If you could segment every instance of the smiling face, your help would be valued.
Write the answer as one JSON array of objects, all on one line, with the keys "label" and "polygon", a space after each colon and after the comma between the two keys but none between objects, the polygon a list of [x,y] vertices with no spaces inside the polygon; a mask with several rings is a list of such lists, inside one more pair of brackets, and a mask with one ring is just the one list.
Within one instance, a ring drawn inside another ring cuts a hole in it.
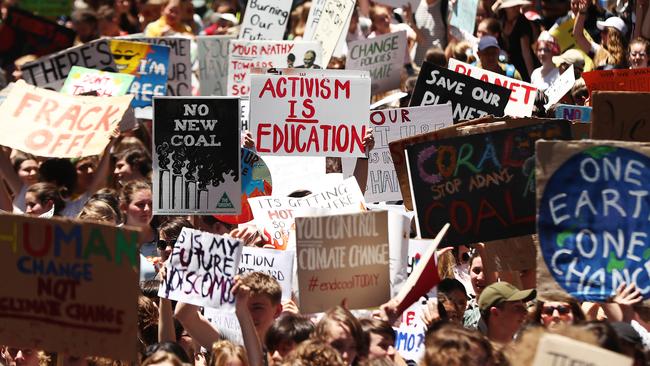
[{"label": "smiling face", "polygon": [[29,159],[21,163],[17,173],[19,177],[24,184],[28,186],[34,184],[38,182],[38,164],[35,160]]},{"label": "smiling face", "polygon": [[486,287],[485,276],[483,270],[482,261],[481,257],[475,257],[470,264],[470,277],[472,286],[477,298],[479,298],[482,291]]},{"label": "smiling face", "polygon": [[111,51],[117,68],[120,73],[130,74],[134,75],[137,74],[137,69],[141,60],[145,58],[150,49],[150,45],[143,43],[112,40],[111,39],[110,44]]},{"label": "smiling face", "polygon": [[644,43],[634,43],[630,45],[629,60],[630,68],[636,69],[637,68],[643,68],[648,67],[648,57]]},{"label": "smiling face", "polygon": [[552,329],[557,328],[564,324],[565,325],[569,325],[573,324],[574,319],[573,314],[571,310],[570,304],[565,302],[544,302],[542,306],[540,319],[544,327]]}]

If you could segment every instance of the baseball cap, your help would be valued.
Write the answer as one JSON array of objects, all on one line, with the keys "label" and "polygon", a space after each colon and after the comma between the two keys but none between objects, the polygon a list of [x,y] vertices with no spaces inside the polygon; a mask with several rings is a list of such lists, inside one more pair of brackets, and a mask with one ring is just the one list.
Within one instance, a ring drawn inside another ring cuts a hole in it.
[{"label": "baseball cap", "polygon": [[496,38],[488,35],[489,36],[484,36],[480,38],[478,45],[478,50],[481,51],[491,47],[496,47],[500,49],[500,47]]},{"label": "baseball cap", "polygon": [[478,301],[480,310],[483,311],[503,302],[516,301],[530,301],[536,297],[536,289],[520,290],[508,282],[496,282],[486,287],[481,294]]},{"label": "baseball cap", "polygon": [[561,65],[562,63],[566,63],[578,68],[584,69],[585,62],[583,53],[575,49],[569,49],[560,55],[552,57],[552,62],[557,66]]},{"label": "baseball cap", "polygon": [[619,17],[614,16],[614,17],[607,18],[605,21],[597,21],[597,27],[599,30],[603,30],[607,27],[612,27],[616,29],[622,33],[625,34],[627,30],[627,27],[624,21]]}]

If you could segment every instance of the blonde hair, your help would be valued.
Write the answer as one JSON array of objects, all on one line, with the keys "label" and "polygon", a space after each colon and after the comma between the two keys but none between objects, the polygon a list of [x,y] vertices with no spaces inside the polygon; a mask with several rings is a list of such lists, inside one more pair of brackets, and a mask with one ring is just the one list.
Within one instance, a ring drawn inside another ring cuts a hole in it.
[{"label": "blonde hair", "polygon": [[165,362],[171,363],[174,366],[183,366],[183,364],[179,358],[172,353],[160,350],[154,353],[142,362],[141,366],[153,365]]},{"label": "blonde hair", "polygon": [[242,346],[238,346],[227,340],[215,342],[212,346],[211,352],[208,364],[208,366],[225,366],[230,358],[237,358],[241,361],[244,366],[248,366],[249,364],[245,350]]},{"label": "blonde hair", "polygon": [[327,343],[321,340],[315,339],[310,339],[299,344],[287,357],[282,365],[285,366],[344,366],[345,364],[339,352]]},{"label": "blonde hair", "polygon": [[104,222],[109,222],[114,224],[118,224],[118,216],[114,209],[106,202],[98,199],[94,199],[86,202],[81,211],[77,217],[83,220],[88,220]]},{"label": "blonde hair", "polygon": [[625,40],[622,33],[615,28],[611,27],[607,27],[607,46],[599,49],[594,58],[594,64],[597,66],[610,65],[621,66],[626,64],[626,49]]}]

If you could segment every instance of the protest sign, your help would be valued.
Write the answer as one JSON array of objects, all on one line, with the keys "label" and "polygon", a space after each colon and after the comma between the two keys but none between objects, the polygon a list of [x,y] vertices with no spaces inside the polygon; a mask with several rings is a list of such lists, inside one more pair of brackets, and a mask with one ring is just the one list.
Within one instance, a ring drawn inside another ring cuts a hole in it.
[{"label": "protest sign", "polygon": [[599,70],[587,72],[583,72],[582,77],[591,95],[595,91],[629,91],[650,92],[650,68],[641,68],[639,69]]},{"label": "protest sign", "polygon": [[247,246],[243,248],[241,260],[239,261],[238,273],[242,275],[251,272],[261,272],[269,275],[276,279],[282,288],[282,301],[291,300],[291,295],[293,280],[293,265],[295,252],[291,251],[282,251],[271,249],[252,247]]},{"label": "protest sign", "polygon": [[463,1],[456,1],[451,9],[451,15],[450,24],[470,34],[474,34],[475,28],[476,15],[478,7],[478,0],[465,0]]},{"label": "protest sign", "polygon": [[604,139],[634,141],[650,141],[650,124],[645,121],[650,112],[650,93],[628,92],[603,92],[595,91],[592,96],[592,103],[593,109],[591,129],[591,135],[593,139]]},{"label": "protest sign", "polygon": [[110,40],[110,46],[116,65],[120,73],[136,76],[129,92],[135,96],[132,105],[135,111],[136,117],[141,118],[152,119],[151,107],[153,96],[161,96],[166,94],[167,88],[168,70],[170,48],[166,46],[150,44],[142,42],[134,42],[122,40]]},{"label": "protest sign", "polygon": [[312,68],[321,69],[322,48],[318,42],[314,41],[258,41],[232,40],[229,47],[228,74],[228,95],[239,96],[248,96],[250,89],[250,70],[257,67],[266,68],[295,68],[308,69]]},{"label": "protest sign", "polygon": [[[118,360],[137,361],[137,304],[140,291],[138,284],[139,257],[138,252],[138,234],[134,230],[107,225],[60,219],[47,219],[18,215],[0,215],[0,276],[6,280],[0,288],[0,343],[17,347],[40,349],[74,355],[103,356]],[[119,291],[111,291],[119,282]]]},{"label": "protest sign", "polygon": [[[367,187],[364,195],[367,202],[394,201],[402,199],[396,171],[390,155],[389,142],[415,135],[429,132],[453,125],[451,104],[444,104],[421,107],[413,107],[372,111],[370,115],[370,120],[375,138],[375,146],[369,154]],[[341,159],[345,176],[352,176],[357,159],[352,158]]]},{"label": "protest sign", "polygon": [[514,79],[486,70],[467,64],[452,58],[449,61],[448,68],[453,71],[467,75],[479,80],[507,88],[511,90],[509,101],[505,108],[504,113],[509,116],[524,117],[531,116],[534,106],[537,90],[533,85],[522,81]]},{"label": "protest sign", "polygon": [[67,49],[54,54],[45,56],[31,62],[25,64],[20,68],[23,73],[23,79],[29,83],[36,86],[56,90],[60,90],[71,69],[74,65],[99,70],[113,72],[118,72],[110,51],[109,41],[105,39],[100,39]]},{"label": "protest sign", "polygon": [[250,40],[282,40],[285,32],[291,10],[292,0],[253,0],[248,2],[240,28],[239,35],[239,39]]},{"label": "protest sign", "polygon": [[569,92],[570,92],[575,83],[575,79],[574,66],[572,65],[562,73],[544,92],[548,99],[547,103],[545,104],[544,108],[547,109],[558,102]]},{"label": "protest sign", "polygon": [[615,293],[618,286],[623,282],[635,285],[645,299],[650,298],[650,270],[646,264],[650,256],[650,245],[647,234],[650,228],[647,218],[650,212],[646,198],[650,175],[650,144],[613,141],[582,140],[578,141],[541,141],[537,143],[537,194],[539,211],[538,224],[540,247],[546,264],[554,278],[570,295],[581,301],[603,302]]},{"label": "protest sign", "polygon": [[143,38],[127,36],[118,38],[126,41],[147,43],[153,45],[166,46],[170,48],[169,59],[167,66],[167,91],[166,95],[171,96],[187,96],[191,95],[192,87],[191,82],[192,66],[190,58],[191,42],[190,38],[176,37],[147,37]]},{"label": "protest sign", "polygon": [[487,257],[486,262],[484,265],[486,271],[497,272],[508,272],[530,270],[535,270],[536,266],[536,245],[531,235],[500,240],[485,243],[485,250]]},{"label": "protest sign", "polygon": [[415,144],[406,147],[411,191],[417,217],[417,228],[422,238],[433,238],[446,223],[451,223],[451,228],[443,243],[457,245],[474,243],[532,234],[535,230],[534,142],[539,139],[569,139],[571,134],[569,121],[554,120],[540,124]]},{"label": "protest sign", "polygon": [[238,98],[218,97],[155,97],[154,104],[153,139],[155,152],[153,156],[153,211],[157,214],[211,214],[215,213],[238,214],[241,208],[239,106]]},{"label": "protest sign", "polygon": [[633,359],[599,346],[583,342],[557,334],[547,333],[541,335],[532,365],[533,366],[564,365],[575,365],[608,366],[612,365],[623,366],[631,366],[635,363]]},{"label": "protest sign", "polygon": [[294,219],[305,211],[302,209],[315,208],[326,208],[346,212],[359,212],[365,210],[365,203],[360,189],[354,178],[348,178],[342,182],[322,190],[301,198],[275,196],[250,198],[249,201],[257,226],[263,229],[270,235],[272,243],[277,249],[286,249],[290,240],[290,232],[294,230]]},{"label": "protest sign", "polygon": [[390,297],[389,272],[388,215],[387,211],[377,211],[352,214],[328,216],[302,217],[296,218],[296,240],[298,267],[297,271],[300,295],[300,313],[311,313],[322,312],[338,304],[345,298],[350,309],[362,309],[376,307],[388,301]]},{"label": "protest sign", "polygon": [[223,96],[227,95],[228,62],[228,53],[229,41],[236,38],[233,36],[227,36],[197,36],[196,39],[198,51],[200,90],[200,95],[205,96]]},{"label": "protest sign", "polygon": [[21,0],[18,4],[20,7],[41,16],[53,18],[61,16],[68,16],[72,11],[73,0],[60,0],[56,1],[40,0]]},{"label": "protest sign", "polygon": [[372,2],[385,5],[395,8],[399,8],[403,7],[410,4],[412,11],[413,9],[414,13],[420,3],[420,1],[418,0],[377,0]]},{"label": "protest sign", "polygon": [[322,62],[323,68],[326,68],[335,49],[341,37],[345,37],[356,1],[357,0],[325,0],[322,11],[310,39],[305,37],[306,40],[320,42],[322,46]]},{"label": "protest sign", "polygon": [[98,96],[121,96],[126,94],[131,86],[134,76],[85,68],[77,66],[73,66],[60,92],[69,95],[81,95],[90,92],[95,91]]},{"label": "protest sign", "polygon": [[[356,157],[364,156],[363,138],[366,133],[369,114],[368,105],[370,98],[370,79],[366,77],[337,76],[336,72],[323,71],[322,75],[310,74],[306,76],[262,75],[251,75],[251,90],[250,121],[259,154],[339,157],[343,156]],[[343,103],[349,108],[340,108]]]},{"label": "protest sign", "polygon": [[586,123],[578,122],[572,122],[571,128],[572,132],[572,136],[574,140],[584,139],[588,139],[590,138],[591,128],[590,124]]},{"label": "protest sign", "polygon": [[555,109],[555,118],[588,123],[591,122],[592,107],[584,106],[562,104],[558,104]]},{"label": "protest sign", "polygon": [[162,282],[158,294],[161,298],[165,298],[195,305],[226,309],[234,307],[235,297],[230,293],[234,282],[234,277],[238,272],[238,268],[242,253],[243,243],[237,239],[226,236],[222,236],[188,228],[183,228],[175,244],[169,259],[165,262],[166,272],[166,277]]},{"label": "protest sign", "polygon": [[355,41],[348,44],[348,53],[345,65],[346,69],[355,70],[365,70],[369,72],[372,81],[371,88],[372,94],[375,94],[394,89],[399,89],[404,55],[407,43],[405,30],[400,32],[385,34],[374,38]]},{"label": "protest sign", "polygon": [[234,312],[227,310],[216,309],[205,307],[204,310],[204,316],[215,328],[219,330],[219,334],[222,335],[223,339],[233,342],[236,345],[244,346],[243,336],[241,330],[238,318]]},{"label": "protest sign", "polygon": [[58,157],[76,157],[98,155],[103,151],[112,133],[118,126],[132,99],[131,95],[101,98],[68,96],[57,92],[28,85],[20,79],[15,84],[6,100],[0,107],[0,115],[4,116],[0,124],[0,145],[8,146],[37,156]]},{"label": "protest sign", "polygon": [[324,9],[324,6],[327,0],[314,0],[311,4],[308,15],[303,36],[303,40],[312,40],[314,32],[319,21],[322,13]]},{"label": "protest sign", "polygon": [[440,67],[428,62],[424,62],[418,77],[409,105],[414,106],[422,106],[440,104],[451,102],[453,107],[453,118],[455,122],[477,118],[490,114],[497,116],[503,116],[511,94],[511,90],[452,71]]},{"label": "protest sign", "polygon": [[0,29],[0,62],[3,66],[12,64],[18,57],[29,54],[33,54],[39,56],[50,54],[72,46],[75,38],[76,34],[73,30],[60,25],[53,21],[42,17],[36,16],[29,12],[15,7],[8,7],[5,18]]},{"label": "protest sign", "polygon": [[423,357],[425,347],[424,343],[426,327],[422,319],[422,307],[427,305],[427,298],[423,297],[406,310],[402,315],[400,324],[398,328],[393,328],[395,331],[395,349],[404,359],[413,360],[417,362]]}]

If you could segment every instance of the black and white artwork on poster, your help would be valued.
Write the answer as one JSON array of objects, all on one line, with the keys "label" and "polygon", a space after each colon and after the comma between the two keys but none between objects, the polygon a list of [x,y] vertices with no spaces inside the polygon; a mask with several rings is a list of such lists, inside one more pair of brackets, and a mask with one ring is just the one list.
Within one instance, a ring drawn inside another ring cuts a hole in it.
[{"label": "black and white artwork on poster", "polygon": [[239,214],[241,209],[240,156],[240,114],[239,99],[231,97],[155,97],[153,104],[154,111],[153,132],[153,198],[154,214]]}]

